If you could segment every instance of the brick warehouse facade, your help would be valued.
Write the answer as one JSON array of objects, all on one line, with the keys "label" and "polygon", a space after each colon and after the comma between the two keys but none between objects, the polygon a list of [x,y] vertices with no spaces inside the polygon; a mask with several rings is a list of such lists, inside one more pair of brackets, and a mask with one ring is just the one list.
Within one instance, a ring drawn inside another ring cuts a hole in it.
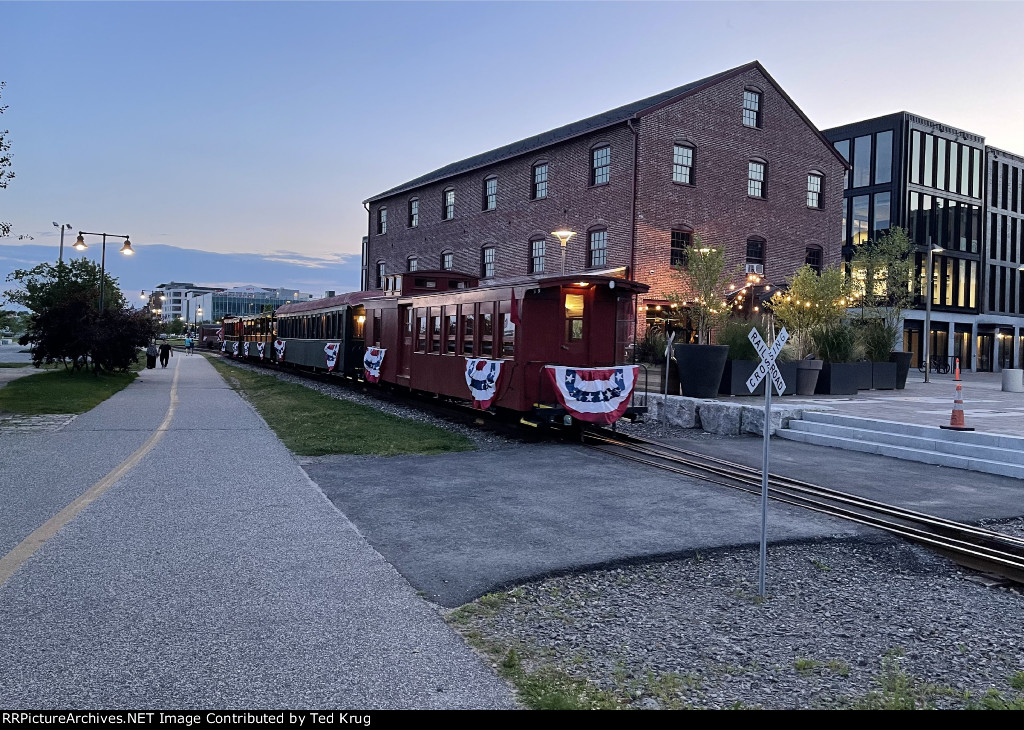
[{"label": "brick warehouse facade", "polygon": [[364,289],[380,288],[380,273],[448,268],[484,276],[504,277],[538,273],[535,255],[542,245],[544,274],[561,271],[561,251],[552,231],[563,227],[576,232],[566,249],[566,271],[626,267],[629,276],[652,286],[641,306],[663,302],[667,293],[681,289],[672,265],[674,251],[698,238],[703,246],[725,248],[730,267],[760,262],[766,282],[781,283],[806,262],[837,264],[841,258],[843,175],[848,165],[757,61],[664,93],[447,166],[366,200],[370,223],[364,254]]}]

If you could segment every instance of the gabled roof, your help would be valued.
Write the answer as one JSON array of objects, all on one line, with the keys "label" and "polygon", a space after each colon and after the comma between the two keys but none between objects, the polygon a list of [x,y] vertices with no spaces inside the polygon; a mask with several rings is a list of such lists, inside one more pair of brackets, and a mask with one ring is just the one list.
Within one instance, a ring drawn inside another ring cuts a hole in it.
[{"label": "gabled roof", "polygon": [[623,123],[630,119],[635,119],[661,108],[705,88],[752,69],[759,70],[840,161],[847,164],[815,126],[767,72],[759,62],[755,60],[737,67],[579,121],[452,163],[367,199],[364,204],[448,178],[501,161],[534,151],[601,129]]}]

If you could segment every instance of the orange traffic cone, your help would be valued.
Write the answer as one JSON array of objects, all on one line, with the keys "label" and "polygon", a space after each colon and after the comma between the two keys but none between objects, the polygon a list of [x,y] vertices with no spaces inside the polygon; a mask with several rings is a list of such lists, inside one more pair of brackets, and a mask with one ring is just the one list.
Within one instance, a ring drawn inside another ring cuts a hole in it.
[{"label": "orange traffic cone", "polygon": [[960,363],[959,358],[955,358],[955,375],[954,382],[961,382],[960,373]]},{"label": "orange traffic cone", "polygon": [[940,428],[961,431],[974,431],[974,428],[965,426],[962,395],[962,385],[957,382],[954,403],[949,425],[941,425]]}]

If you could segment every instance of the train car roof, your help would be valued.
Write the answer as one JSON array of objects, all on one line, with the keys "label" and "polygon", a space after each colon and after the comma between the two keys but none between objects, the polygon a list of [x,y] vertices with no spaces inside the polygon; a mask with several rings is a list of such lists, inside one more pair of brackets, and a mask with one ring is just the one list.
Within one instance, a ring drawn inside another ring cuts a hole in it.
[{"label": "train car roof", "polygon": [[345,305],[354,306],[367,299],[382,295],[380,291],[359,291],[334,296],[287,304],[277,307],[276,315],[289,314],[294,314],[336,307]]},{"label": "train car roof", "polygon": [[558,287],[568,284],[579,283],[602,283],[615,282],[616,286],[629,293],[646,293],[650,286],[625,278],[626,266],[606,269],[578,272],[510,277],[490,279],[486,283],[482,283],[475,289],[487,289],[507,287],[539,288]]}]

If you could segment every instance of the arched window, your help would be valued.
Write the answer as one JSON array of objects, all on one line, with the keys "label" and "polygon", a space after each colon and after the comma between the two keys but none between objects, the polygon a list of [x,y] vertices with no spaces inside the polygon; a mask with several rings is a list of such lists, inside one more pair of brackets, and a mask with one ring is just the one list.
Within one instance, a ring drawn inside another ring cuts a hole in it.
[{"label": "arched window", "polygon": [[383,206],[377,209],[377,235],[385,234],[387,231],[387,208]]},{"label": "arched window", "polygon": [[418,270],[418,258],[415,256],[409,256],[407,259],[407,271],[414,272]]},{"label": "arched window", "polygon": [[807,179],[807,207],[821,210],[824,206],[823,190],[824,184],[824,175],[820,172],[816,170],[809,173]]},{"label": "arched window", "polygon": [[455,210],[455,190],[452,188],[448,188],[443,191],[442,210],[442,220],[450,220],[454,218]]},{"label": "arched window", "polygon": [[496,268],[496,248],[493,246],[485,246],[481,252],[481,278],[487,278],[494,277]]},{"label": "arched window", "polygon": [[809,266],[813,269],[820,275],[823,269],[823,248],[818,245],[808,245],[805,250],[805,264]]},{"label": "arched window", "polygon": [[674,144],[673,150],[672,181],[677,183],[686,184],[695,184],[695,149],[693,145],[686,142]]},{"label": "arched window", "polygon": [[409,200],[408,207],[408,227],[413,228],[418,227],[419,217],[419,202],[418,198],[413,198]]},{"label": "arched window", "polygon": [[384,281],[385,277],[385,261],[378,261],[376,265],[376,288],[380,289],[383,288]]},{"label": "arched window", "polygon": [[591,158],[590,185],[599,185],[608,184],[610,177],[611,149],[609,144],[603,144],[600,146],[596,147],[591,150]]},{"label": "arched window", "polygon": [[588,267],[592,268],[606,266],[607,264],[607,246],[608,236],[606,228],[588,230]]},{"label": "arched window", "polygon": [[530,249],[529,274],[542,274],[545,270],[545,259],[546,241],[544,236],[537,236],[530,239],[529,245]]},{"label": "arched window", "polygon": [[757,236],[753,236],[747,239],[746,256],[746,262],[748,266],[748,273],[751,273],[749,266],[754,265],[763,266],[765,260],[766,242],[763,238]]},{"label": "arched window", "polygon": [[495,210],[497,206],[497,186],[498,182],[497,177],[492,175],[484,179],[483,183],[482,198],[482,211]]},{"label": "arched window", "polygon": [[453,270],[453,264],[454,254],[450,251],[446,251],[441,253],[440,262],[440,269],[448,271]]},{"label": "arched window", "polygon": [[671,231],[670,257],[670,265],[674,266],[686,264],[688,251],[691,247],[693,234],[692,228],[685,226],[681,226]]},{"label": "arched window", "polygon": [[767,162],[761,159],[756,158],[748,161],[748,196],[758,198],[766,198],[766,191]]},{"label": "arched window", "polygon": [[743,125],[752,128],[762,128],[762,104],[763,96],[761,90],[755,87],[747,87],[743,93],[743,113],[742,117]]},{"label": "arched window", "polygon": [[539,161],[534,164],[531,169],[531,199],[542,199],[547,197],[548,187],[548,165],[547,161]]}]

